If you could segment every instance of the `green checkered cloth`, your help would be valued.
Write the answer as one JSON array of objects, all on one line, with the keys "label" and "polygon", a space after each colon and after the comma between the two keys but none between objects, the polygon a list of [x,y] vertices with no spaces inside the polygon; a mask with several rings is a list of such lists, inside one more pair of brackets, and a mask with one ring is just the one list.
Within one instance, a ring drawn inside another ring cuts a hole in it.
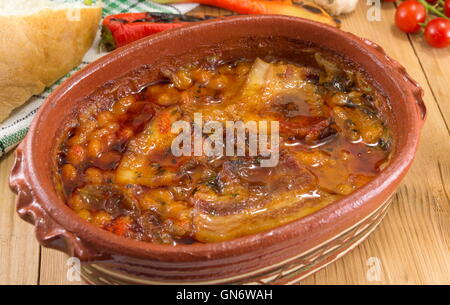
[{"label": "green checkered cloth", "polygon": [[[81,64],[39,95],[33,96],[26,104],[15,110],[11,116],[0,124],[0,157],[15,147],[25,136],[33,118],[42,103],[55,88],[75,72],[80,70],[91,62],[106,54],[97,52],[97,46],[100,38],[98,32],[96,40],[91,48],[84,57]],[[103,0],[103,16],[127,12],[152,12],[175,13],[184,13],[194,8],[197,4],[162,5],[146,0]],[[82,0],[52,0],[55,2],[61,3],[80,2],[86,2]],[[100,1],[91,1],[95,3]]]}]

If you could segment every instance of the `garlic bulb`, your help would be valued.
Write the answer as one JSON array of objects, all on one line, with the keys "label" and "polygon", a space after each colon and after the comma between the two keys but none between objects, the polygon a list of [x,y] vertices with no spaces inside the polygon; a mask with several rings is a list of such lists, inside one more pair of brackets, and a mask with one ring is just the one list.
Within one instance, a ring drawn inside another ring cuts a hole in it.
[{"label": "garlic bulb", "polygon": [[358,0],[312,0],[316,3],[324,8],[330,13],[333,15],[339,15],[339,14],[352,12],[355,8],[358,2]]}]

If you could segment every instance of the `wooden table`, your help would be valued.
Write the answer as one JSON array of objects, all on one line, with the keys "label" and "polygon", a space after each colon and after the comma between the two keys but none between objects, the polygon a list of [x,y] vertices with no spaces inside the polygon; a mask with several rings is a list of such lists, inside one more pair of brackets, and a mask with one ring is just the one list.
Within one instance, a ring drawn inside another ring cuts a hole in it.
[{"label": "wooden table", "polygon": [[[450,284],[450,139],[449,135],[450,113],[450,49],[440,50],[429,48],[420,35],[406,35],[397,30],[393,24],[395,9],[393,4],[385,3],[382,7],[381,22],[369,22],[366,17],[368,8],[365,1],[360,1],[357,11],[343,18],[343,29],[369,39],[383,46],[387,53],[402,63],[413,77],[422,85],[425,91],[425,100],[428,110],[428,117],[422,136],[420,148],[413,166],[397,193],[387,216],[378,229],[364,242],[349,254],[301,282],[301,284]],[[15,212],[14,197],[8,186],[8,176],[13,160],[13,154],[8,154],[0,163],[0,284],[84,284],[80,282],[71,282],[67,280],[67,258],[65,254],[39,246],[35,238],[33,227],[20,219]],[[195,11],[221,15],[227,12],[215,8],[207,7],[198,7]]]}]

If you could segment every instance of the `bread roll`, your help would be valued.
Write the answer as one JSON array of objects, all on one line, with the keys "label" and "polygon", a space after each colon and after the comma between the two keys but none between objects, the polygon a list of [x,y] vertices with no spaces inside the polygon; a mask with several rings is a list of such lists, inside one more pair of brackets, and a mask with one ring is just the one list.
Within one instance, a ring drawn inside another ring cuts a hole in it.
[{"label": "bread roll", "polygon": [[13,109],[23,104],[33,95],[38,94],[74,68],[79,65],[84,55],[94,40],[101,16],[101,6],[86,6],[82,4],[56,4],[49,1],[29,0],[0,0],[0,123],[8,116]]}]

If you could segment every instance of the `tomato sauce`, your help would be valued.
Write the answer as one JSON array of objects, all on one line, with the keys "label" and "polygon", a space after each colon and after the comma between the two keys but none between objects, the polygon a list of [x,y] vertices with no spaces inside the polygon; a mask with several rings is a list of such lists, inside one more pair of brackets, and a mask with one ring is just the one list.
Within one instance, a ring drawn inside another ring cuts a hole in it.
[{"label": "tomato sauce", "polygon": [[[124,97],[114,103],[110,109],[95,113],[85,112],[78,116],[76,125],[67,132],[58,152],[58,178],[62,187],[62,194],[67,203],[80,217],[97,226],[118,235],[142,241],[174,245],[181,243],[224,241],[270,229],[306,216],[349,194],[371,181],[382,169],[388,161],[392,144],[389,130],[379,110],[383,100],[361,73],[316,53],[317,66],[304,66],[282,61],[243,60],[211,66],[191,65],[175,72],[163,71],[166,78],[145,88],[142,92]],[[261,156],[173,156],[170,146],[178,134],[171,131],[172,123],[181,120],[193,123],[194,113],[201,113],[204,121],[279,121],[280,139],[279,161],[274,167],[261,167]]]}]

